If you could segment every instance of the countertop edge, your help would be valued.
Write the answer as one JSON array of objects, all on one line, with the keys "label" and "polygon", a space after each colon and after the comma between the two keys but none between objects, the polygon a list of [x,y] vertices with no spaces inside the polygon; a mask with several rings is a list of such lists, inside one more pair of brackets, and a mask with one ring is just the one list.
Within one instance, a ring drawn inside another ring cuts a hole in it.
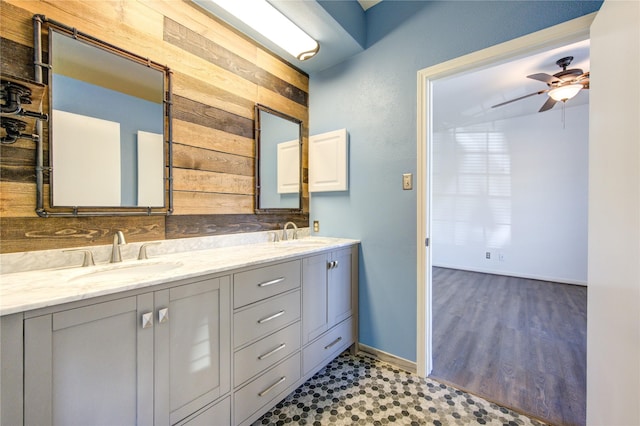
[{"label": "countertop edge", "polygon": [[[262,243],[209,249],[159,256],[149,260],[157,262],[179,262],[183,264],[178,269],[135,279],[127,278],[108,282],[101,280],[75,285],[69,283],[87,273],[86,269],[81,267],[23,272],[3,275],[0,285],[0,316],[23,313],[49,307],[165,284],[170,282],[191,279],[264,264],[307,256],[359,244],[359,240],[323,237],[322,240],[330,240],[328,244],[308,246],[287,246],[280,243]],[[135,261],[130,261],[124,265],[134,265]],[[32,279],[35,283],[24,283]],[[108,265],[97,265],[102,268]]]}]

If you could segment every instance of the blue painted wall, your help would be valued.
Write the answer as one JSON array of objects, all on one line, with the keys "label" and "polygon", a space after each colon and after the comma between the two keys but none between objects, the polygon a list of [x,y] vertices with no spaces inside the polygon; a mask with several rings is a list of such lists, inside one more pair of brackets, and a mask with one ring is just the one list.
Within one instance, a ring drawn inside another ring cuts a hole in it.
[{"label": "blue painted wall", "polygon": [[387,0],[366,11],[368,49],[345,62],[310,76],[310,135],[347,127],[350,137],[350,187],[348,192],[310,194],[310,220],[320,220],[321,235],[356,238],[362,240],[360,262],[360,342],[411,361],[416,361],[416,191],[402,191],[401,173],[416,173],[416,84],[418,70],[596,11],[602,5],[599,1],[392,1]]}]

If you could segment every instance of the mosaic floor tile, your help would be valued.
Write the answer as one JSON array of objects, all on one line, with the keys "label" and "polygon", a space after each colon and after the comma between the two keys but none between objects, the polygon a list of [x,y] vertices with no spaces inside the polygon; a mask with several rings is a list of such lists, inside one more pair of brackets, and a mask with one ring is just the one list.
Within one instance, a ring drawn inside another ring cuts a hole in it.
[{"label": "mosaic floor tile", "polygon": [[253,425],[378,425],[468,425],[472,424],[513,426],[528,425],[539,426],[544,424],[477,397],[429,379],[420,378],[382,362],[360,355],[354,356],[345,352],[320,371],[257,421]]}]

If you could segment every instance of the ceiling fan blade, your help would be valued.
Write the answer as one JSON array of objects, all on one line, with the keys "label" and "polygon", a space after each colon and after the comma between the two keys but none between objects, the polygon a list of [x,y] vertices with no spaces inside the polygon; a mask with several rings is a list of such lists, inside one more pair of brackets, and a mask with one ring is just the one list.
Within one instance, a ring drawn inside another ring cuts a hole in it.
[{"label": "ceiling fan blade", "polygon": [[544,82],[544,83],[551,84],[555,82],[560,81],[557,78],[551,75],[544,73],[535,73],[537,74],[528,75],[527,78],[528,78]]},{"label": "ceiling fan blade", "polygon": [[538,112],[543,112],[552,109],[553,107],[557,102],[557,101],[550,97],[548,97],[548,98],[544,104],[542,106]]},{"label": "ceiling fan blade", "polygon": [[495,108],[498,107],[517,101],[533,96],[548,92],[550,90],[548,89],[544,90],[543,90],[525,95],[520,97],[503,102],[492,106],[491,108]]},{"label": "ceiling fan blade", "polygon": [[583,74],[575,79],[574,82],[577,84],[582,84],[587,90],[589,87],[590,76],[589,72],[587,72]]}]

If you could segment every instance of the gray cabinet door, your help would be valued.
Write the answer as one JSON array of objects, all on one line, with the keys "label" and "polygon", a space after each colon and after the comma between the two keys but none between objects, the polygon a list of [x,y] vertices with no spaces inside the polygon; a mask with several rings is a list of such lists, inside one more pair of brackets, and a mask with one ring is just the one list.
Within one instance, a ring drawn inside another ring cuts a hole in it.
[{"label": "gray cabinet door", "polygon": [[303,277],[302,316],[303,334],[302,343],[303,345],[315,339],[327,330],[329,326],[329,320],[327,307],[328,301],[327,284],[328,258],[327,254],[323,254],[306,258],[303,261]]},{"label": "gray cabinet door", "polygon": [[159,322],[156,327],[156,425],[161,424],[168,420],[172,425],[210,403],[230,390],[230,277],[221,277],[175,287],[155,293],[156,320]]},{"label": "gray cabinet door", "polygon": [[169,425],[187,417],[230,390],[230,278],[225,277],[205,280],[168,289],[57,312],[24,320],[24,425]]},{"label": "gray cabinet door", "polygon": [[18,313],[0,317],[0,425],[19,425],[23,424],[23,384],[23,313]]},{"label": "gray cabinet door", "polygon": [[351,248],[340,250],[332,253],[331,258],[332,267],[328,270],[328,316],[329,328],[348,318],[353,314],[355,297],[352,288],[353,252]]},{"label": "gray cabinet door", "polygon": [[125,298],[27,319],[24,328],[25,384],[24,419],[26,425],[112,425],[153,424],[153,328],[142,328],[140,321],[143,314],[153,311],[153,295],[146,294],[141,296]]}]

